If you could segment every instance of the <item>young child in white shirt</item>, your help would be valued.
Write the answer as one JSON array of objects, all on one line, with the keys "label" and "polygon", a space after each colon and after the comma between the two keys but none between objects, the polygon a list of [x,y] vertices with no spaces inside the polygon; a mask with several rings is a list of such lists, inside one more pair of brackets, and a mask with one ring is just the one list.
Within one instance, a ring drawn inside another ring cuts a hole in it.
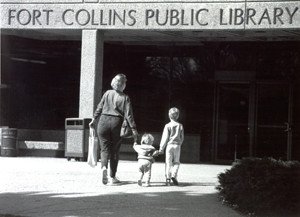
[{"label": "young child in white shirt", "polygon": [[177,178],[177,176],[180,164],[180,160],[181,146],[183,142],[184,138],[184,132],[183,125],[177,121],[179,117],[179,109],[178,109],[174,107],[169,110],[169,116],[170,122],[165,125],[162,136],[160,144],[159,152],[161,155],[166,147],[165,166],[166,185],[171,185],[171,179],[174,185],[178,185],[179,184]]},{"label": "young child in white shirt", "polygon": [[150,134],[144,134],[141,139],[141,144],[139,145],[135,142],[133,146],[134,150],[138,153],[138,163],[140,176],[138,180],[138,186],[142,186],[142,181],[145,174],[145,183],[143,186],[148,187],[150,186],[151,172],[152,165],[154,161],[154,157],[158,155],[158,151],[152,146],[154,141],[154,137]]}]

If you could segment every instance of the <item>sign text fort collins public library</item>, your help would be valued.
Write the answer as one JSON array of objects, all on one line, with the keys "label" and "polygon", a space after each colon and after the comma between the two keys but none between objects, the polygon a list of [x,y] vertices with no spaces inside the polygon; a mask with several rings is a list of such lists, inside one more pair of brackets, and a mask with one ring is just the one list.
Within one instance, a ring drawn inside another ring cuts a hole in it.
[{"label": "sign text fort collins public library", "polygon": [[233,3],[235,2],[191,3],[165,3],[159,2],[145,3],[139,2],[135,3],[131,2],[109,3],[92,3],[70,4],[21,4],[1,3],[1,28],[41,28],[102,29],[248,29],[271,28],[300,28],[300,2],[288,2],[283,1],[275,3],[267,2]]}]

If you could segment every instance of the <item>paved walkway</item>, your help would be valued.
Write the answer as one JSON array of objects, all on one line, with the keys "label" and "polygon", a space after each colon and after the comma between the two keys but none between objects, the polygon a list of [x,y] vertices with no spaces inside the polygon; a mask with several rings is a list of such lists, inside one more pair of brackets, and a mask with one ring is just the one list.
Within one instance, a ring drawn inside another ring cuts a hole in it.
[{"label": "paved walkway", "polygon": [[62,158],[49,158],[27,157],[8,158],[0,157],[0,216],[6,214],[13,216],[34,216],[39,217],[44,216],[67,217],[94,217],[98,216],[121,217],[146,217],[150,216],[169,217],[238,217],[243,216],[225,205],[219,201],[215,187],[217,183],[217,174],[231,167],[229,166],[194,164],[182,164],[179,173],[180,186],[164,186],[164,164],[159,162],[153,165],[152,187],[141,187],[136,184],[137,175],[137,166],[135,161],[120,161],[118,171],[118,177],[125,182],[119,186],[102,186],[100,178],[100,167],[91,168],[84,162],[68,161]]}]

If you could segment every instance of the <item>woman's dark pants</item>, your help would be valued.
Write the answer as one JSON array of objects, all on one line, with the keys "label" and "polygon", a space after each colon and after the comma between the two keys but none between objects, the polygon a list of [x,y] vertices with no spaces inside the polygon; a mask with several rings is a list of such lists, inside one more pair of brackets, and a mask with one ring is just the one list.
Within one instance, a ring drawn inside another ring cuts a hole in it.
[{"label": "woman's dark pants", "polygon": [[110,175],[111,177],[115,177],[117,169],[119,157],[119,151],[121,143],[120,132],[123,120],[123,118],[121,117],[115,116],[101,115],[98,124],[97,131],[100,143],[101,153],[101,168],[105,167],[108,168],[108,159],[110,156]]}]

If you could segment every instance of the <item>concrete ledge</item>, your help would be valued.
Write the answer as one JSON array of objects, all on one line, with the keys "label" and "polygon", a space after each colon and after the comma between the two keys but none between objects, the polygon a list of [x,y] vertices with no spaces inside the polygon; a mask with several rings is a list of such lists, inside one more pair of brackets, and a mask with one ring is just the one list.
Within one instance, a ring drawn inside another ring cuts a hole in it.
[{"label": "concrete ledge", "polygon": [[64,157],[65,147],[63,142],[43,141],[19,141],[18,146],[19,144],[18,151],[18,155],[21,156],[29,156],[48,157],[59,157],[63,158]]},{"label": "concrete ledge", "polygon": [[34,149],[51,150],[63,150],[65,149],[64,144],[63,142],[44,141],[43,141],[19,141],[19,149]]}]

